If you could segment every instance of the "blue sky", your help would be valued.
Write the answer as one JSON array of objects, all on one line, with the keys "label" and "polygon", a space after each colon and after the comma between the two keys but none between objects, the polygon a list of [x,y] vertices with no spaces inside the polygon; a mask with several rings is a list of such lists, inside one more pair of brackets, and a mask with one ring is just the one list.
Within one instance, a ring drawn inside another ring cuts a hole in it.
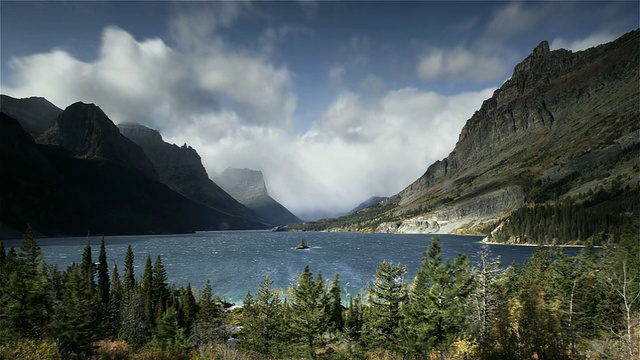
[{"label": "blue sky", "polygon": [[135,121],[160,130],[167,141],[192,144],[200,154],[211,176],[229,166],[263,170],[272,196],[299,214],[348,210],[370,196],[395,194],[421,175],[432,162],[445,156],[453,149],[460,129],[482,102],[511,75],[512,70],[542,39],[550,42],[552,50],[561,47],[577,51],[609,41],[639,26],[639,2],[436,2],[428,1],[292,2],[19,2],[1,1],[1,92],[17,97],[44,96],[62,109],[76,100],[96,103],[116,122]]}]

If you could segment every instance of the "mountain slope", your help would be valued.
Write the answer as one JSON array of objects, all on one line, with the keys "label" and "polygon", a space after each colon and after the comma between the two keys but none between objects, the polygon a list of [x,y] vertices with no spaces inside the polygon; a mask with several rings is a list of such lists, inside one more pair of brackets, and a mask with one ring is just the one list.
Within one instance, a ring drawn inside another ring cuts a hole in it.
[{"label": "mountain slope", "polygon": [[246,169],[237,169],[229,168],[215,178],[215,182],[223,189],[238,201],[257,213],[262,218],[269,223],[273,225],[282,225],[295,223],[299,223],[302,221],[279,203],[269,196],[262,173],[263,172]]},{"label": "mountain slope", "polygon": [[637,189],[639,128],[639,77],[640,31],[636,30],[611,43],[575,53],[565,50],[550,51],[547,42],[542,42],[525,60],[515,67],[512,77],[488,99],[464,126],[454,149],[446,158],[431,165],[421,177],[401,192],[377,205],[360,211],[352,216],[310,225],[306,228],[334,228],[342,230],[393,232],[450,232],[462,229],[467,232],[507,215],[522,206],[566,199],[602,188],[628,185]]},{"label": "mountain slope", "polygon": [[212,208],[249,219],[259,221],[256,214],[237,201],[223,190],[210,179],[196,150],[185,144],[181,147],[165,142],[158,131],[138,124],[119,124],[118,128],[123,135],[141,147],[152,163],[159,176],[159,180],[173,190],[192,200],[196,201]]},{"label": "mountain slope", "polygon": [[[265,228],[264,224],[228,214],[189,200],[129,165],[101,157],[84,158],[76,156],[74,152],[57,145],[37,144],[29,134],[23,130],[17,120],[0,112],[0,163],[3,174],[0,178],[0,238],[13,238],[17,231],[23,231],[27,223],[31,224],[35,231],[46,236],[82,236],[90,232],[96,234],[128,234],[181,233],[199,230],[255,229]],[[90,139],[100,139],[100,134],[88,133]],[[67,134],[60,134],[64,139]]]},{"label": "mountain slope", "polygon": [[5,95],[0,95],[0,111],[19,121],[21,126],[31,135],[35,138],[45,132],[62,112],[62,110],[54,105],[44,98],[40,97],[34,97],[18,99]]},{"label": "mountain slope", "polygon": [[158,175],[153,166],[140,147],[122,135],[118,129],[102,110],[94,104],[88,104],[77,102],[67,107],[44,133],[37,138],[37,142],[41,144],[60,146],[70,151],[75,157],[85,159],[99,159],[111,161],[117,164],[137,170],[153,179],[158,179]]}]

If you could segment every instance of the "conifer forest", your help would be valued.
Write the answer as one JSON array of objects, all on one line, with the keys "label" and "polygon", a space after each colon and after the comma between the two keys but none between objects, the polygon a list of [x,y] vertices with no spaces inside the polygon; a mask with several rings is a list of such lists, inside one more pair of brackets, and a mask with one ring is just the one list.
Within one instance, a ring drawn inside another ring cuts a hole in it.
[{"label": "conifer forest", "polygon": [[521,266],[514,264],[505,269],[485,245],[473,264],[465,255],[443,260],[439,239],[435,237],[422,256],[421,265],[414,279],[407,278],[407,269],[401,264],[380,262],[368,288],[355,296],[345,298],[337,272],[330,280],[306,266],[297,277],[295,285],[286,289],[276,289],[267,275],[256,293],[247,293],[242,307],[230,309],[216,294],[209,280],[200,288],[169,285],[161,257],[147,257],[143,273],[135,274],[133,264],[135,254],[129,245],[123,268],[110,266],[103,239],[97,261],[92,258],[90,245],[86,246],[79,262],[62,269],[44,262],[42,251],[28,228],[20,249],[0,247],[0,358],[5,359],[631,359],[640,356],[640,279],[639,226],[637,222],[622,229],[617,243],[609,242],[599,249],[587,246],[575,257],[565,256],[561,248],[537,248],[531,258]]}]

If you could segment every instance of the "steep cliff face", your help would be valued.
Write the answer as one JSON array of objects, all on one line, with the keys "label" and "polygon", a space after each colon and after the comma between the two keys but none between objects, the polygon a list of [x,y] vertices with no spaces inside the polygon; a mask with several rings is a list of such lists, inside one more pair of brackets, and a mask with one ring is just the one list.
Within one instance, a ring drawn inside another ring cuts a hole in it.
[{"label": "steep cliff face", "polygon": [[122,135],[118,129],[102,110],[97,105],[78,102],[69,106],[58,116],[49,129],[37,138],[37,142],[41,144],[61,146],[71,152],[75,157],[83,159],[94,159],[111,161],[117,164],[137,170],[153,179],[158,179],[158,175],[151,163],[140,147]]},{"label": "steep cliff face", "polygon": [[24,129],[35,138],[47,130],[60,114],[62,110],[44,98],[40,97],[34,97],[18,99],[5,95],[0,95],[0,111],[17,120]]},{"label": "steep cliff face", "polygon": [[215,178],[215,182],[219,185],[234,198],[254,211],[262,218],[269,223],[273,225],[282,225],[302,222],[302,221],[279,203],[269,196],[265,183],[262,172],[246,169],[237,169],[229,168]]},{"label": "steep cliff face", "polygon": [[213,208],[232,214],[252,219],[258,221],[256,214],[251,211],[228,194],[210,179],[196,150],[187,145],[179,146],[165,142],[158,131],[138,124],[119,124],[118,128],[123,135],[141,147],[153,164],[161,182],[173,190],[188,198]]},{"label": "steep cliff face", "polygon": [[512,77],[499,88],[464,125],[454,150],[446,158],[431,165],[424,175],[398,194],[371,208],[359,211],[359,219],[350,227],[389,232],[450,232],[462,227],[466,228],[502,216],[527,203],[545,201],[551,192],[556,197],[575,195],[610,182],[615,178],[635,186],[633,166],[638,164],[624,155],[637,148],[640,138],[638,131],[640,123],[639,109],[640,31],[636,30],[611,43],[575,53],[565,50],[550,51],[547,42],[542,42],[528,57],[515,67]]}]

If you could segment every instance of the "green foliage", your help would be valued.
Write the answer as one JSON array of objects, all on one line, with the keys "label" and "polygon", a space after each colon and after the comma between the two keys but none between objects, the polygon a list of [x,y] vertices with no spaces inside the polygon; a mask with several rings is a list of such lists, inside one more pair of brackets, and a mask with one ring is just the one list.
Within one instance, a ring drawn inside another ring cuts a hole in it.
[{"label": "green foliage", "polygon": [[326,296],[321,274],[319,272],[314,283],[308,264],[298,277],[297,285],[293,289],[293,299],[291,304],[292,314],[292,321],[291,326],[297,340],[306,346],[310,357],[315,357],[315,350],[321,336],[327,328],[328,323],[328,319],[325,312],[326,300]]},{"label": "green foliage", "polygon": [[468,315],[465,305],[472,281],[468,260],[464,255],[459,255],[452,264],[448,259],[442,263],[441,249],[438,237],[433,237],[430,246],[423,256],[422,262],[410,293],[408,305],[404,309],[404,323],[407,352],[421,356],[426,356],[432,348],[442,349],[448,347],[454,339],[462,334]]},{"label": "green foliage", "polygon": [[377,267],[375,278],[371,287],[369,288],[368,299],[370,305],[369,312],[365,318],[362,333],[363,339],[367,348],[374,349],[379,348],[392,349],[396,349],[399,338],[398,330],[400,326],[401,316],[401,311],[408,297],[407,288],[407,284],[404,278],[406,271],[406,267],[399,264],[394,265],[384,261]]},{"label": "green foliage", "polygon": [[286,339],[286,335],[283,324],[285,308],[277,292],[272,289],[273,282],[267,275],[259,287],[255,300],[250,293],[247,294],[242,311],[243,315],[243,327],[241,340],[244,347],[250,351],[264,356],[275,357],[279,354],[283,343]]}]

